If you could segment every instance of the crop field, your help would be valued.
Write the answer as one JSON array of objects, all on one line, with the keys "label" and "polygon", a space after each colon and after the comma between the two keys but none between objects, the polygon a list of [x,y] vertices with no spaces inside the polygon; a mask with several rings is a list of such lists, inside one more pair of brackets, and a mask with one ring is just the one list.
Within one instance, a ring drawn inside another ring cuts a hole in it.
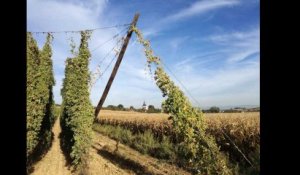
[{"label": "crop field", "polygon": [[[249,113],[205,113],[205,119],[208,126],[207,132],[211,134],[220,136],[220,130],[222,129],[231,136],[236,139],[241,138],[240,140],[254,142],[259,144],[260,128],[260,116],[259,112],[253,112]],[[126,128],[130,128],[135,132],[141,132],[148,129],[152,130],[153,133],[159,137],[163,134],[166,135],[172,135],[171,127],[172,129],[172,124],[170,120],[168,120],[169,115],[162,113],[151,113],[153,114],[145,113],[122,111],[118,111],[102,110],[98,117],[98,122],[102,124],[119,125]]]},{"label": "crop field", "polygon": [[[164,122],[168,120],[169,115],[164,113],[145,113],[130,111],[119,111],[105,110],[101,110],[98,119],[103,120],[109,120],[130,121],[134,121],[138,122],[142,121],[151,122]],[[242,122],[243,124],[246,123],[253,126],[255,125],[259,128],[259,116],[260,116],[259,112],[251,112],[247,113],[205,113],[206,118],[208,122],[213,121],[213,123],[223,122],[227,123],[235,122],[233,123],[238,123]]]},{"label": "crop field", "polygon": [[[206,132],[216,138],[216,141],[221,151],[226,153],[234,164],[240,163],[250,167],[249,161],[255,169],[259,169],[260,153],[260,112],[250,112],[248,113],[208,113],[204,114],[206,122],[208,126]],[[129,130],[134,134],[143,133],[150,130],[154,137],[155,138],[161,141],[165,135],[175,142],[175,134],[172,130],[172,124],[170,120],[168,120],[169,115],[162,113],[144,113],[129,111],[118,111],[102,110],[98,118],[98,124],[105,126],[114,126]]]}]

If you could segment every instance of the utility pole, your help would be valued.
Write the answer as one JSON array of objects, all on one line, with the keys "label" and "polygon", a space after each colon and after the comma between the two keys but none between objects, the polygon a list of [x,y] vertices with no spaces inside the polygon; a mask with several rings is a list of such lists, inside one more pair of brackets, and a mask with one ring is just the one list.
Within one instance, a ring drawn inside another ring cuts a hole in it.
[{"label": "utility pole", "polygon": [[136,26],[137,20],[138,22],[139,14],[140,13],[136,13],[133,20],[131,24],[131,26],[127,32],[127,35],[125,39],[122,47],[117,60],[115,64],[114,68],[112,72],[105,88],[101,98],[95,110],[95,120],[96,120],[99,113],[102,107],[107,96],[111,86],[116,74],[121,62],[126,50],[128,44],[133,32],[131,29],[132,26]]}]

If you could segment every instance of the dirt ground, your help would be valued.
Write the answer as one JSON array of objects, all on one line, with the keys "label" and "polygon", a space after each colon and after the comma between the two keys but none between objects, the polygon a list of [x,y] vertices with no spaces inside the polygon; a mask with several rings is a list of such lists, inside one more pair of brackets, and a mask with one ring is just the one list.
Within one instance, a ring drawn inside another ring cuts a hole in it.
[{"label": "dirt ground", "polygon": [[34,169],[32,175],[69,175],[72,173],[71,172],[66,165],[66,160],[60,147],[60,142],[59,138],[58,138],[61,131],[60,125],[59,123],[59,119],[57,119],[53,127],[52,132],[54,133],[54,137],[52,145],[50,149],[47,154],[43,157],[41,161],[37,162],[35,166],[33,167]]},{"label": "dirt ground", "polygon": [[[93,175],[135,175],[133,174],[142,175],[175,175],[179,174],[182,175],[191,174],[173,165],[167,163],[146,155],[144,155],[122,144],[118,144],[118,149],[116,141],[109,138],[100,134],[95,132],[94,135],[94,139],[92,147],[91,147],[87,170],[88,174]],[[38,162],[34,165],[34,169],[32,175],[68,175],[72,174],[62,151],[61,152],[59,136],[61,130],[58,118],[53,128],[54,138],[53,143],[50,149],[46,155]]]}]

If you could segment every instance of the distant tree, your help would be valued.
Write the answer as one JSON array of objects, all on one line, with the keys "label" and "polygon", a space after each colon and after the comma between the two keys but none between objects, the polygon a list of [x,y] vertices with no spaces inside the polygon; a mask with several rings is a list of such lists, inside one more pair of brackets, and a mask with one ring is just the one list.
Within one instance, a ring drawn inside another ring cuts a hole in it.
[{"label": "distant tree", "polygon": [[211,107],[209,110],[209,112],[214,113],[219,113],[220,112],[220,108],[215,106]]},{"label": "distant tree", "polygon": [[121,104],[120,104],[116,107],[119,109],[123,110],[124,108],[125,107]]},{"label": "distant tree", "polygon": [[131,105],[129,109],[131,110],[135,110],[136,109],[132,106]]},{"label": "distant tree", "polygon": [[148,108],[147,113],[160,113],[161,111],[161,109],[158,109],[153,106],[154,105],[149,105]]},{"label": "distant tree", "polygon": [[106,108],[106,109],[111,110],[115,110],[117,108],[113,105],[108,105]]},{"label": "distant tree", "polygon": [[153,105],[149,105],[148,108],[148,110],[155,110],[155,107]]}]

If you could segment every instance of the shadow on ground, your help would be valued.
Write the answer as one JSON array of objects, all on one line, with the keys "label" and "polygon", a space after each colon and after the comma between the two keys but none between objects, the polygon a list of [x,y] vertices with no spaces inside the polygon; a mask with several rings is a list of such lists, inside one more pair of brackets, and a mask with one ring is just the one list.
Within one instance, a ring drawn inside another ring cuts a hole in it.
[{"label": "shadow on ground", "polygon": [[70,167],[71,167],[72,159],[70,156],[70,150],[67,149],[66,146],[63,145],[62,134],[62,132],[61,132],[58,137],[60,141],[60,147],[65,158],[66,162],[65,166]]},{"label": "shadow on ground", "polygon": [[52,131],[51,133],[51,140],[49,144],[49,145],[44,144],[46,143],[41,142],[38,144],[36,148],[33,152],[27,159],[27,174],[29,174],[33,172],[34,170],[34,165],[42,159],[48,152],[51,149],[54,138],[54,135]]},{"label": "shadow on ground", "polygon": [[114,153],[109,151],[105,149],[99,149],[94,146],[92,147],[97,150],[97,153],[106,159],[110,161],[114,164],[123,169],[125,169],[130,170],[134,172],[138,175],[153,175],[153,173],[149,172],[145,166],[143,166],[136,162],[121,155],[116,152]]}]

